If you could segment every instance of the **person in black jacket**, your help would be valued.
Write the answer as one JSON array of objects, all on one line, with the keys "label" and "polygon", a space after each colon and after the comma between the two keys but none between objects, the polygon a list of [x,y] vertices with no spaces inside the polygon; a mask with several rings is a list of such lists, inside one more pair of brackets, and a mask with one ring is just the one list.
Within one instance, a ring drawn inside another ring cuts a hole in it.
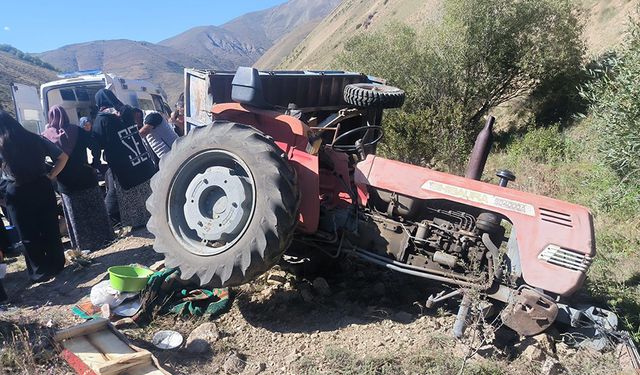
[{"label": "person in black jacket", "polygon": [[68,115],[62,106],[52,106],[48,114],[48,123],[43,134],[46,138],[58,146],[69,155],[69,160],[57,179],[58,191],[62,197],[64,213],[71,240],[73,246],[80,250],[98,250],[109,244],[114,238],[104,202],[95,171],[88,163],[87,154],[87,149],[91,147],[93,140],[91,134],[69,123]]},{"label": "person in black jacket", "polygon": [[[7,210],[13,224],[17,228],[24,246],[28,274],[33,282],[40,282],[52,278],[64,268],[65,261],[58,223],[56,199],[52,183],[66,165],[68,156],[48,140],[26,130],[6,112],[0,110],[0,152],[2,159],[2,177],[9,182],[6,187],[6,197]],[[45,162],[46,157],[50,157],[56,163],[48,173]]]},{"label": "person in black jacket", "polygon": [[113,200],[108,195],[115,192],[119,209],[120,219],[123,226],[141,227],[145,225],[150,216],[145,206],[146,200],[151,193],[149,181],[156,171],[151,155],[143,143],[134,119],[133,108],[122,104],[110,90],[102,89],[95,94],[95,100],[99,111],[94,122],[92,130],[100,146],[104,151],[105,158],[110,168],[105,177],[109,189],[108,193],[107,206]]}]

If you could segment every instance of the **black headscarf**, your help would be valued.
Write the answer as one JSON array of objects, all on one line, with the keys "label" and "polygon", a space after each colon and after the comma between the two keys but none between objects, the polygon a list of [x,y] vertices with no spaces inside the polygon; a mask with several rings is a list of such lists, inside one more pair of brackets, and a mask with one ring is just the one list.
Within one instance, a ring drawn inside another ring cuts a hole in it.
[{"label": "black headscarf", "polygon": [[0,153],[3,159],[1,163],[2,168],[8,169],[9,174],[13,176],[17,181],[30,181],[37,177],[44,164],[45,154],[41,139],[38,135],[31,133],[25,129],[10,115],[7,112],[0,110]]},{"label": "black headscarf", "polygon": [[95,95],[95,100],[97,108],[100,110],[104,108],[114,108],[115,110],[120,112],[124,104],[117,98],[113,92],[106,89],[100,89]]}]

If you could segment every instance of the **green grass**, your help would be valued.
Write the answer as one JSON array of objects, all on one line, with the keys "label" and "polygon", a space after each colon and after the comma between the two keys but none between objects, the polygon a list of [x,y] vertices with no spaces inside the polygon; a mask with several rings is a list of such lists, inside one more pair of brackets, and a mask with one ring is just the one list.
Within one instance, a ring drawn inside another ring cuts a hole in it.
[{"label": "green grass", "polygon": [[[457,358],[445,350],[426,350],[416,353],[381,353],[368,355],[363,358],[357,356],[347,349],[341,347],[327,346],[321,358],[304,358],[298,365],[298,370],[303,374],[313,375],[326,374],[355,375],[435,374],[459,374],[463,365],[463,358]],[[502,369],[505,363],[496,361],[474,361],[464,365],[464,375],[500,375],[506,372]],[[322,362],[321,366],[316,362]]]}]

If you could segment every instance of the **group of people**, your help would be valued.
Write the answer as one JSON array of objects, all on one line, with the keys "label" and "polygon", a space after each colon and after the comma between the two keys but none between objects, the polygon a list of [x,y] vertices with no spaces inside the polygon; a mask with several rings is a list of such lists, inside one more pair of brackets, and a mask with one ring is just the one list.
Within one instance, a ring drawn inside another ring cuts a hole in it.
[{"label": "group of people", "polygon": [[[157,172],[159,159],[168,153],[179,134],[184,134],[184,127],[177,120],[175,128],[168,122],[165,114],[154,112],[145,117],[141,110],[124,104],[109,90],[103,89],[96,92],[95,99],[98,112],[94,119],[83,117],[78,124],[70,124],[69,117],[62,106],[54,106],[49,110],[47,127],[41,136],[28,131],[6,112],[0,110],[0,147],[1,183],[0,192],[8,219],[17,230],[22,242],[29,277],[33,283],[48,281],[64,269],[65,259],[59,224],[59,214],[56,193],[60,195],[65,219],[72,247],[82,250],[97,250],[110,244],[114,238],[114,227],[120,226],[143,227],[150,218],[144,204],[151,192],[150,179]],[[99,186],[95,161],[103,153],[108,167],[105,173],[106,195]],[[0,225],[0,264],[9,244],[4,225]],[[0,282],[0,303],[8,298]],[[87,150],[91,150],[94,159],[91,165],[88,161]]]}]

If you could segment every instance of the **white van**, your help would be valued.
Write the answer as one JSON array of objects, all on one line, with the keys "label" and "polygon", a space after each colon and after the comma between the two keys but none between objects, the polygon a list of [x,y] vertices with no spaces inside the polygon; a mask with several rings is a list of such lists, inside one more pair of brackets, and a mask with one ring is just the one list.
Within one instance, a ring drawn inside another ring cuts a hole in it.
[{"label": "white van", "polygon": [[38,134],[42,133],[47,122],[47,114],[51,106],[60,105],[66,110],[71,124],[78,124],[80,117],[86,117],[94,118],[97,111],[94,98],[97,91],[104,88],[111,90],[124,103],[141,109],[146,112],[153,111],[166,112],[169,107],[166,103],[166,95],[160,87],[148,81],[126,79],[112,74],[99,71],[80,71],[82,72],[66,73],[58,76],[62,79],[46,83],[41,86],[39,95],[36,87],[15,83],[11,85],[11,89],[16,109],[17,120],[28,130]]}]

